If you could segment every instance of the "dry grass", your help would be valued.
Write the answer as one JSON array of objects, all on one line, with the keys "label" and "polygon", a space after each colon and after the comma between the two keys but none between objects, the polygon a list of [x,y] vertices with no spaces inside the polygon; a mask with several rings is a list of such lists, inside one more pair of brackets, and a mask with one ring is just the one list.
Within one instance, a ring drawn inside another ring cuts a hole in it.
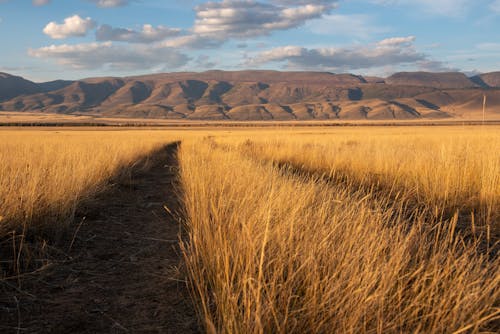
[{"label": "dry grass", "polygon": [[[304,171],[323,175],[336,180],[347,180],[361,187],[379,189],[385,196],[403,198],[410,202],[421,210],[449,217],[458,211],[461,216],[474,216],[477,224],[485,226],[498,223],[500,218],[500,132],[498,127],[478,127],[452,128],[438,127],[434,128],[367,129],[337,131],[333,134],[323,135],[291,136],[285,140],[279,137],[261,139],[247,143],[244,149],[256,159],[267,159],[282,164],[289,164]],[[500,230],[498,225],[490,228]]]},{"label": "dry grass", "polygon": [[[333,333],[475,333],[500,331],[500,270],[495,238],[498,234],[500,186],[499,127],[393,127],[368,128],[270,129],[194,129],[173,131],[0,131],[0,237],[5,237],[12,231],[36,233],[61,230],[70,222],[77,206],[106,188],[109,180],[128,171],[135,162],[166,143],[176,140],[183,140],[179,156],[188,239],[181,243],[193,293],[208,332],[235,333]],[[462,234],[463,224],[477,229],[477,233]]]},{"label": "dry grass", "polygon": [[7,130],[0,132],[0,204],[0,238],[13,231],[19,234],[28,232],[39,233],[47,230],[53,233],[61,230],[70,222],[78,205],[104,189],[111,178],[126,173],[135,162],[173,139],[164,133],[141,131],[14,131]]},{"label": "dry grass", "polygon": [[[457,232],[458,214],[444,220],[416,212],[408,216],[408,195],[396,200],[377,191],[359,187],[360,182],[374,182],[369,177],[370,169],[388,179],[399,177],[391,185],[405,191],[421,181],[428,186],[427,192],[411,192],[416,198],[439,208],[467,198],[469,193],[490,194],[485,190],[498,188],[494,164],[489,160],[497,152],[490,149],[499,140],[494,131],[479,137],[452,129],[440,136],[425,129],[384,129],[365,130],[341,130],[321,136],[317,133],[299,135],[295,132],[280,132],[270,135],[257,132],[184,143],[179,153],[189,240],[183,245],[194,294],[199,302],[199,308],[208,332],[237,333],[291,332],[338,333],[477,333],[498,330],[500,287],[500,271],[497,253],[489,254],[479,247],[480,238],[465,237]],[[327,174],[338,169],[347,176],[339,183],[296,173],[295,169],[279,167],[270,160],[292,161],[313,170],[324,170]],[[473,154],[480,162],[470,162],[467,154]],[[417,168],[407,169],[416,158]],[[493,177],[493,182],[482,180],[484,176]],[[264,145],[248,144],[248,139]],[[461,159],[457,162],[453,148]],[[425,199],[426,194],[433,194],[433,198]]]}]

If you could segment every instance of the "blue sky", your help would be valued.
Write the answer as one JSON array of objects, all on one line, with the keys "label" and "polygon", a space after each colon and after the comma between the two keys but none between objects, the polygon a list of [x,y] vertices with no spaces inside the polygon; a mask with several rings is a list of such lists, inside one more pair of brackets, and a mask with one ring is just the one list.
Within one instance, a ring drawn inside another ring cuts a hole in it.
[{"label": "blue sky", "polygon": [[216,1],[106,0],[0,0],[0,71],[23,76],[36,81],[59,79],[75,79],[96,76],[123,76],[149,73],[187,71],[256,69],[307,70],[385,76],[398,71],[462,71],[468,74],[500,70],[500,0],[232,0]]}]

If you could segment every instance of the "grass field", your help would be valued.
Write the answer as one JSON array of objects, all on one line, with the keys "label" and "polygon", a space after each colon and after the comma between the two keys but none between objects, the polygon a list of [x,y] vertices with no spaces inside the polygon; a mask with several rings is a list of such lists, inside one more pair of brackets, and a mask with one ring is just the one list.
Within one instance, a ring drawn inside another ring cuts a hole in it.
[{"label": "grass field", "polygon": [[29,257],[34,256],[26,239],[33,240],[40,244],[57,241],[72,223],[76,209],[81,205],[91,200],[99,193],[107,189],[112,183],[113,179],[126,177],[131,168],[139,163],[147,163],[147,155],[175,139],[163,133],[132,131],[31,131],[21,130],[15,131],[7,130],[0,133],[0,238],[3,250],[8,249],[16,254],[4,254],[2,261],[9,263],[14,262],[13,268],[17,271],[29,265]]},{"label": "grass field", "polygon": [[200,304],[200,311],[209,332],[236,333],[296,332],[383,333],[419,332],[426,333],[455,333],[492,331],[499,316],[500,276],[497,253],[498,240],[500,136],[497,128],[391,128],[351,129],[325,131],[277,131],[273,133],[247,133],[236,136],[209,137],[203,142],[196,141],[183,144],[180,157],[182,179],[190,234],[184,248],[194,290]]},{"label": "grass field", "polygon": [[109,186],[110,180],[125,175],[133,165],[164,145],[177,141],[181,142],[178,154],[180,188],[177,192],[182,204],[182,221],[188,234],[180,241],[187,277],[202,325],[207,332],[234,333],[327,333],[471,333],[494,332],[500,329],[500,270],[498,254],[500,207],[500,128],[496,126],[436,127],[357,127],[260,129],[256,128],[106,131],[74,130],[0,130],[0,236],[5,239],[14,233],[39,235],[56,234],[71,225],[75,209]]}]

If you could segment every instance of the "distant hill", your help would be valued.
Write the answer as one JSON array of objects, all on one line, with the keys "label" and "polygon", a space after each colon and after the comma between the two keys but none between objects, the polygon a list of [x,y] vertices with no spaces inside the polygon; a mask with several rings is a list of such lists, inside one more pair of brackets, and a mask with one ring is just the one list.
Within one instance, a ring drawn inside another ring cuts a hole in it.
[{"label": "distant hill", "polygon": [[66,87],[72,83],[72,81],[58,80],[49,82],[39,83],[35,83],[18,76],[14,76],[9,74],[0,72],[0,102],[8,100],[19,96],[26,95],[34,94],[44,92],[48,92]]},{"label": "distant hill", "polygon": [[472,81],[479,85],[483,87],[500,88],[500,72],[490,72],[492,73],[487,73],[478,75],[471,78]]},{"label": "distant hill", "polygon": [[[126,117],[208,120],[300,120],[323,119],[397,119],[450,118],[454,117],[467,118],[477,117],[482,110],[483,85],[461,73],[449,73],[407,72],[394,74],[388,78],[366,77],[349,74],[336,74],[325,72],[234,71],[209,71],[200,73],[190,72],[157,74],[119,78],[110,77],[90,78],[77,81],[58,81],[37,84],[21,78],[4,74],[0,75],[0,110],[11,111],[47,112],[69,114],[85,114]],[[498,77],[494,72],[480,77],[488,87],[488,116],[500,119],[500,89],[492,88]]]},{"label": "distant hill", "polygon": [[48,92],[66,87],[73,83],[73,81],[60,80],[56,80],[54,81],[39,83],[37,84],[41,91],[42,92]]},{"label": "distant hill", "polygon": [[465,74],[457,72],[440,73],[420,72],[401,72],[392,75],[385,80],[386,84],[395,85],[421,86],[445,89],[450,89],[471,88],[478,87],[478,85],[469,79]]},{"label": "distant hill", "polygon": [[0,101],[4,101],[21,95],[37,93],[41,91],[40,87],[36,84],[32,82],[21,77],[15,76],[5,73],[0,73]]}]

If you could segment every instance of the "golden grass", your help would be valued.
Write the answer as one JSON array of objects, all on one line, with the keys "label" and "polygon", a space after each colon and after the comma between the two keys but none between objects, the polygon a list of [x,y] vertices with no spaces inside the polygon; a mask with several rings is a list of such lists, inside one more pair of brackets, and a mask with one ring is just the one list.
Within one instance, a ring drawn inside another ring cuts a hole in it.
[{"label": "golden grass", "polygon": [[[466,237],[457,231],[459,216],[443,219],[416,212],[408,216],[408,195],[395,200],[379,191],[359,188],[359,182],[371,183],[369,167],[389,180],[394,172],[398,182],[390,183],[404,192],[419,182],[426,182],[433,197],[425,200],[432,206],[452,205],[467,198],[469,193],[490,194],[483,189],[498,189],[496,183],[481,179],[487,175],[498,181],[495,167],[488,159],[495,155],[491,145],[496,145],[498,138],[494,132],[477,136],[449,128],[440,135],[426,129],[384,129],[336,130],[322,136],[317,133],[298,135],[298,131],[269,133],[256,132],[183,143],[180,154],[181,172],[189,238],[183,245],[194,294],[208,332],[235,333],[295,332],[330,333],[475,333],[498,330],[500,287],[500,270],[497,254],[490,254],[479,246],[482,238]],[[329,173],[337,168],[347,175],[341,183],[296,173],[294,169],[280,167],[270,161],[279,159]],[[418,200],[428,193],[412,191]],[[480,162],[470,162],[467,154],[473,154]],[[417,168],[407,169],[416,158]],[[453,149],[457,149],[459,160],[454,159]],[[249,140],[263,145],[249,144]]]},{"label": "golden grass", "polygon": [[[65,229],[79,204],[105,189],[110,179],[129,170],[134,163],[159,147],[175,140],[183,140],[179,155],[185,215],[188,238],[181,244],[194,296],[207,331],[226,333],[325,333],[474,333],[498,331],[500,318],[500,271],[497,247],[500,187],[499,127],[400,127],[261,129],[194,129],[174,131],[58,131],[0,130],[0,238],[13,230],[37,234],[41,231]],[[477,228],[477,233],[462,234],[463,226]]]},{"label": "golden grass", "polygon": [[139,159],[173,140],[165,132],[135,131],[32,131],[20,130],[16,131],[0,131],[0,238],[13,231],[20,233],[47,230],[58,232],[70,222],[78,205],[104,189],[111,178],[121,173],[125,173]]},{"label": "golden grass", "polygon": [[[346,179],[368,189],[374,187],[390,197],[406,198],[410,200],[422,210],[450,216],[458,211],[461,215],[470,216],[472,212],[478,223],[485,226],[500,222],[500,127],[466,127],[450,128],[438,127],[433,128],[367,129],[340,131],[325,135],[291,136],[285,140],[281,137],[263,138],[246,143],[245,150],[257,159],[267,159],[283,164],[289,164],[304,171],[322,174],[335,179]],[[498,224],[494,229],[499,230]]]}]

